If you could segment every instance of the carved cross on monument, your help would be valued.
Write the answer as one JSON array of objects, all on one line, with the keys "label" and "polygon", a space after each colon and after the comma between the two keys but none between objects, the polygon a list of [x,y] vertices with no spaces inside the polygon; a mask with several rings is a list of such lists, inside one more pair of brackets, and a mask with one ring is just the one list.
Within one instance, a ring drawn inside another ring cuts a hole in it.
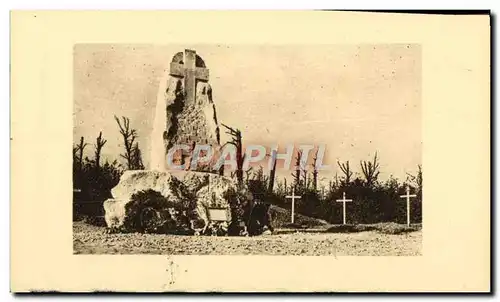
[{"label": "carved cross on monument", "polygon": [[342,199],[338,199],[335,201],[339,202],[343,202],[343,223],[345,226],[346,222],[346,202],[352,202],[352,199],[346,199],[346,195],[344,191],[343,193],[343,197]]},{"label": "carved cross on monument", "polygon": [[209,77],[209,71],[204,65],[203,61],[197,56],[195,51],[186,49],[182,58],[176,55],[170,65],[170,75],[178,77],[184,78],[184,86],[186,93],[186,97],[185,102],[193,104],[195,102],[196,92],[196,80],[208,81]]},{"label": "carved cross on monument", "polygon": [[410,226],[410,198],[413,197],[418,197],[414,194],[411,194],[410,196],[410,189],[408,185],[406,188],[406,195],[400,195],[401,198],[406,198],[407,206],[407,226]]},{"label": "carved cross on monument", "polygon": [[294,211],[295,203],[295,199],[299,199],[302,197],[300,196],[295,195],[294,190],[294,188],[292,188],[292,195],[289,195],[285,197],[288,199],[292,199],[292,207],[291,222],[293,225],[294,221],[294,217],[295,213]]}]

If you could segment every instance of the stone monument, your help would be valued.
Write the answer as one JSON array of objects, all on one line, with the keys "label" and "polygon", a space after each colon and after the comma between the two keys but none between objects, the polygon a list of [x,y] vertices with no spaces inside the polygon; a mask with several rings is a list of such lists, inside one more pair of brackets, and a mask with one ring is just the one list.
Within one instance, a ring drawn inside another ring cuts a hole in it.
[{"label": "stone monument", "polygon": [[[153,129],[151,163],[151,168],[160,171],[170,169],[166,156],[173,146],[183,144],[192,147],[202,144],[211,146],[214,151],[220,150],[220,135],[215,106],[212,97],[212,89],[209,83],[209,72],[202,58],[193,50],[186,49],[184,52],[180,52],[175,55],[170,63],[169,70],[164,80],[165,84],[160,86],[158,95],[155,128],[163,129]],[[174,153],[174,165],[186,164],[189,168],[188,159],[190,151],[179,151]],[[164,151],[159,151],[161,144]],[[161,138],[162,144],[158,143]]]},{"label": "stone monument", "polygon": [[[127,221],[135,223],[144,209],[158,211],[157,216],[173,203],[182,207],[189,205],[184,211],[190,211],[189,216],[203,222],[205,228],[210,224],[210,211],[215,209],[221,213],[221,209],[227,209],[227,221],[231,222],[231,201],[235,198],[249,200],[253,198],[245,185],[239,186],[235,179],[217,174],[197,171],[171,170],[166,159],[168,152],[174,145],[181,144],[192,146],[199,144],[209,145],[216,149],[220,147],[219,128],[209,80],[209,72],[202,58],[191,49],[176,54],[170,63],[170,68],[160,83],[157,99],[156,115],[151,138],[151,162],[149,170],[127,171],[121,176],[119,184],[111,190],[113,198],[106,200],[104,206],[107,226],[113,228],[137,228],[135,224],[129,225]],[[168,205],[155,203],[139,204],[131,198],[138,192],[155,191],[168,200]],[[190,154],[189,150],[178,154],[176,164],[185,164]]]}]

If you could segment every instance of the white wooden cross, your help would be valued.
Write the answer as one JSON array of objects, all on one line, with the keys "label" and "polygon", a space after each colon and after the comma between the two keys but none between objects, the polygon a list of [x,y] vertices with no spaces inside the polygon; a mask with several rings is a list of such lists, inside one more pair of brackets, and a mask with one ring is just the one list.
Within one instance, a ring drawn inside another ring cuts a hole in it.
[{"label": "white wooden cross", "polygon": [[346,199],[346,195],[344,191],[343,193],[343,197],[342,199],[338,199],[335,201],[339,202],[343,202],[343,223],[345,226],[346,222],[346,202],[352,202],[352,199]]},{"label": "white wooden cross", "polygon": [[294,190],[294,188],[292,188],[292,195],[287,195],[286,198],[291,199],[292,199],[292,207],[291,222],[293,225],[294,221],[294,214],[295,199],[299,199],[302,197],[300,196],[295,195]]},{"label": "white wooden cross", "polygon": [[406,195],[400,195],[401,198],[406,198],[407,206],[407,224],[409,227],[410,223],[410,198],[412,197],[416,197],[415,193],[410,195],[410,188],[411,187],[407,186],[406,191]]}]

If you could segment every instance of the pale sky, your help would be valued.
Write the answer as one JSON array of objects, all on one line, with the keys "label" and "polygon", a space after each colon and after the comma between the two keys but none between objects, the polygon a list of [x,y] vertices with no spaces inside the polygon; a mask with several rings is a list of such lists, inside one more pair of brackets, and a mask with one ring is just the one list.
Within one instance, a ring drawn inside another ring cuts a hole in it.
[{"label": "pale sky", "polygon": [[[371,159],[378,150],[381,166],[380,179],[386,179],[391,174],[403,180],[406,172],[414,173],[422,157],[421,118],[421,49],[419,45],[397,44],[370,45],[165,45],[81,44],[74,47],[74,143],[82,136],[92,145],[101,130],[108,141],[103,150],[103,157],[111,160],[118,159],[123,146],[113,115],[130,117],[132,127],[137,129],[145,165],[149,163],[150,135],[154,121],[156,101],[159,84],[173,56],[186,48],[194,49],[203,58],[210,73],[210,79],[219,122],[238,128],[242,131],[244,144],[282,145],[289,144],[325,144],[327,149],[324,164],[332,166],[333,171],[321,173],[321,177],[329,178],[339,170],[335,162],[350,160],[353,171],[360,172],[359,161]],[[279,171],[278,175],[289,175],[288,171]],[[87,146],[86,153],[90,156],[93,150]],[[229,139],[222,134],[221,143]]]}]

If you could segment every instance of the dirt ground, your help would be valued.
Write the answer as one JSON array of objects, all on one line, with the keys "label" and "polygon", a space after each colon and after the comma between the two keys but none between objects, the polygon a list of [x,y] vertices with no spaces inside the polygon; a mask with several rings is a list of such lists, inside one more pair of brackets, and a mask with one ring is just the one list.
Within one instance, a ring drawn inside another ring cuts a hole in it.
[{"label": "dirt ground", "polygon": [[243,255],[247,254],[258,255],[328,255],[343,256],[347,255],[388,256],[414,256],[421,255],[422,239],[422,232],[418,231],[396,235],[384,234],[373,231],[354,233],[297,233],[250,237],[231,237],[187,236],[150,234],[133,233],[129,234],[107,234],[105,227],[97,227],[81,222],[73,222],[73,245],[75,254],[132,254],[209,255]]}]

